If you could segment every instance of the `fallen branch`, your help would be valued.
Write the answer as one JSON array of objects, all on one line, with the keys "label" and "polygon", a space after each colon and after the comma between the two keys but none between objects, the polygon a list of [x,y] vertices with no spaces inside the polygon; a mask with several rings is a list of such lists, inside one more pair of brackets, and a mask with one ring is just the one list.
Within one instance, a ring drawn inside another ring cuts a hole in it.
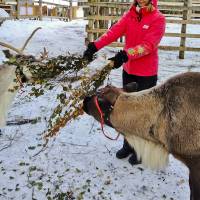
[{"label": "fallen branch", "polygon": [[35,118],[33,119],[20,119],[7,121],[6,124],[8,126],[19,125],[23,125],[29,123],[34,124],[42,120],[39,118]]}]

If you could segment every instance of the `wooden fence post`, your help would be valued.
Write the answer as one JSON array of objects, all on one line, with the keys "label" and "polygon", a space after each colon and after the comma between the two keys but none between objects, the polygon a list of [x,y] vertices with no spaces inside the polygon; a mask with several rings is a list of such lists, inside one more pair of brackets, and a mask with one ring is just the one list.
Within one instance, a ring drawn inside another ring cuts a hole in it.
[{"label": "wooden fence post", "polygon": [[[99,8],[99,12],[98,16],[108,16],[110,14],[109,10],[110,9],[105,7],[101,7]],[[108,25],[108,20],[99,20],[99,28],[102,29],[108,29],[109,28]],[[109,0],[102,0],[99,2],[109,2]],[[99,33],[98,36],[99,37],[103,34],[101,33]]]},{"label": "wooden fence post", "polygon": [[39,20],[42,20],[42,0],[39,0]]},{"label": "wooden fence post", "polygon": [[69,13],[69,21],[71,21],[73,17],[72,14],[73,16],[73,9],[72,11],[73,7],[72,9],[73,4],[72,6],[72,0],[70,0]]},{"label": "wooden fence post", "polygon": [[[86,31],[88,29],[89,30],[93,29],[93,26],[94,20],[90,19],[89,21],[88,19],[88,25],[86,25]],[[88,33],[87,42],[86,40],[86,45],[90,42],[94,41],[93,40],[93,33]],[[89,11],[89,16],[93,16],[94,14],[93,10],[93,6],[90,6]],[[88,0],[88,3],[92,3],[92,0]]]},{"label": "wooden fence post", "polygon": [[[185,9],[183,11],[183,20],[188,20],[190,17],[190,13],[192,12],[188,12],[190,11]],[[182,36],[180,42],[180,48],[185,48],[186,46],[186,37],[184,36]],[[185,23],[186,24],[182,24],[181,29],[181,34],[186,34],[187,24]],[[180,59],[184,59],[185,51],[186,50],[180,50],[179,53],[179,57]],[[191,0],[184,0],[184,5],[183,5],[186,9],[186,7],[188,8],[191,3],[190,4]]]},{"label": "wooden fence post", "polygon": [[16,18],[19,19],[20,11],[20,0],[17,0],[17,5],[16,14]]}]

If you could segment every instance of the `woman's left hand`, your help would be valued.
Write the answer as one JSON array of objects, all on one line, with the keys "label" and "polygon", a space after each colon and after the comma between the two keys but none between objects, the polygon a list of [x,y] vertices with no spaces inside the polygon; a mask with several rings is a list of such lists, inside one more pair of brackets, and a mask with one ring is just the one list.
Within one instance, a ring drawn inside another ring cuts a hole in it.
[{"label": "woman's left hand", "polygon": [[115,56],[108,59],[109,60],[114,61],[114,65],[113,68],[116,68],[114,69],[121,67],[123,63],[127,62],[128,61],[128,57],[126,52],[124,50],[120,50]]}]

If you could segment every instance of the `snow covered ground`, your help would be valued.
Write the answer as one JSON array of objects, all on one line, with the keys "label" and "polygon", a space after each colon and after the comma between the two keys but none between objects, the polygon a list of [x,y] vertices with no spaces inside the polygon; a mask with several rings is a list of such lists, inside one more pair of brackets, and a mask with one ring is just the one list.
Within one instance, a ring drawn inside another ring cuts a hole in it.
[{"label": "snow covered ground", "polygon": [[[40,152],[44,143],[42,132],[46,126],[46,119],[50,114],[56,103],[56,89],[38,98],[28,98],[23,94],[18,93],[9,113],[8,121],[18,119],[30,119],[40,117],[42,121],[35,124],[27,124],[19,126],[7,126],[1,130],[0,137],[0,199],[5,200],[15,199],[18,200],[24,199],[28,200],[32,199],[43,200],[50,199],[103,200],[159,200],[163,199],[168,200],[189,200],[188,173],[187,168],[181,163],[171,156],[169,165],[165,170],[155,171],[144,169],[142,165],[132,166],[126,160],[118,160],[115,156],[116,151],[121,148],[123,139],[121,136],[118,141],[113,142],[107,139],[102,135],[99,124],[93,120],[90,116],[84,115],[69,124],[60,131],[59,135],[50,141],[47,148]],[[26,49],[26,53],[37,55],[42,51],[43,47],[47,48],[51,57],[68,52],[82,54],[84,50],[85,27],[86,21],[81,20],[77,20],[70,22],[65,22],[57,20],[49,21],[20,20],[18,21],[6,21],[0,28],[0,40],[11,44],[17,47],[21,47],[26,39],[33,29],[40,26],[42,29],[36,33]],[[159,82],[161,82],[172,75],[190,70],[191,71],[200,71],[200,57],[199,53],[187,52],[184,60],[178,60],[178,52],[172,52],[160,51],[160,59]],[[121,69],[113,70],[110,78],[113,85],[121,86]],[[98,53],[99,57],[95,64],[101,64],[103,54],[110,56],[114,54],[113,49],[106,48]],[[175,45],[179,42],[177,38],[163,38],[161,44]],[[188,32],[193,33],[200,32],[200,25],[194,25],[189,27]],[[197,38],[196,40],[188,40],[188,45],[200,47],[200,42]],[[179,26],[168,25],[167,29],[172,31],[180,29]],[[0,51],[0,64],[6,59]],[[105,130],[113,135],[117,133],[109,128]]]}]

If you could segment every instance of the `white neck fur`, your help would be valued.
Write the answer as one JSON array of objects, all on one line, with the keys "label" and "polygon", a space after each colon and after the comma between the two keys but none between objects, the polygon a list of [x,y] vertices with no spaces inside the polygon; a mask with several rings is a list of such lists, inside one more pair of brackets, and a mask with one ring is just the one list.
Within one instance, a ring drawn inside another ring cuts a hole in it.
[{"label": "white neck fur", "polygon": [[2,65],[4,66],[0,66],[0,103],[0,127],[1,127],[5,126],[6,122],[7,113],[13,100],[15,96],[17,91],[13,92],[9,92],[8,89],[13,88],[16,84],[13,80],[15,77],[15,71],[16,67],[12,66],[6,66]]},{"label": "white neck fur", "polygon": [[135,150],[136,151],[138,160],[142,159],[142,164],[146,167],[154,170],[161,169],[167,166],[169,159],[169,155],[168,151],[159,144],[157,144],[151,141],[149,141],[134,135],[128,135],[126,138],[129,143]]}]

